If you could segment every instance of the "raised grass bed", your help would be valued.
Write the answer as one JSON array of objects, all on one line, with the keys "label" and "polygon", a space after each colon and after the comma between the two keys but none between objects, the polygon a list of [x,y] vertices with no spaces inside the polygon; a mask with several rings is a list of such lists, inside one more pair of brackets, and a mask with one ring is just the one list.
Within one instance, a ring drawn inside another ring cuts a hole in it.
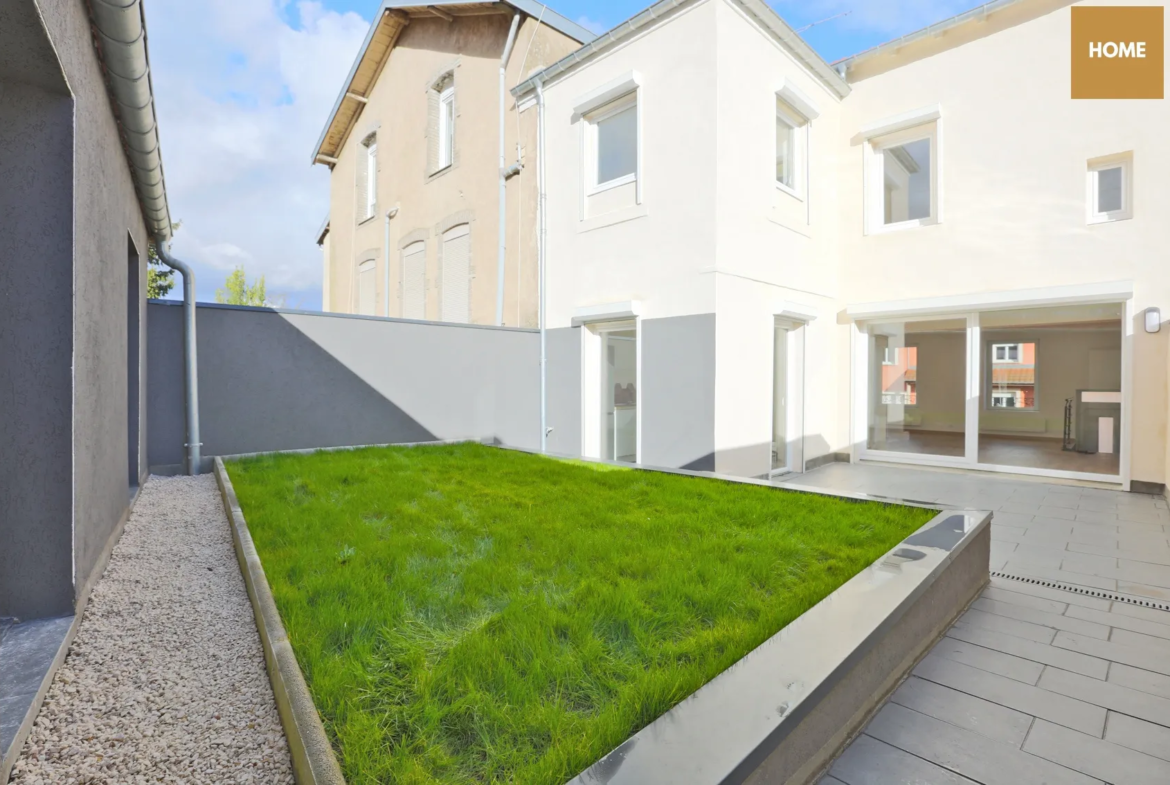
[{"label": "raised grass bed", "polygon": [[494,782],[562,783],[583,771],[754,649],[936,516],[933,510],[790,492],[774,488],[559,460],[470,444],[420,448],[378,448],[307,455],[271,455],[229,463],[230,474],[290,641],[349,782]]}]

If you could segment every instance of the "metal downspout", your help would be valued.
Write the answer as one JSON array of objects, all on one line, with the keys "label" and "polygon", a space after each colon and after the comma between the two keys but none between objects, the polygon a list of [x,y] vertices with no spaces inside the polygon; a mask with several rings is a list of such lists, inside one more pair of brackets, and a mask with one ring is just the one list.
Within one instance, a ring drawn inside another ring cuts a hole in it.
[{"label": "metal downspout", "polygon": [[187,435],[187,475],[195,475],[200,472],[201,456],[201,447],[199,421],[196,330],[196,302],[194,273],[190,266],[170,255],[165,246],[165,240],[156,237],[155,245],[160,261],[180,273],[183,278],[184,342],[186,431]]},{"label": "metal downspout", "polygon": [[521,15],[517,12],[513,17],[503,53],[501,57],[499,69],[499,107],[498,128],[499,166],[498,179],[499,197],[497,285],[496,312],[496,325],[503,325],[505,281],[506,246],[506,180],[505,121],[506,67],[515,42]]},{"label": "metal downspout", "polygon": [[547,438],[549,431],[547,424],[547,341],[546,314],[546,238],[545,217],[546,213],[545,172],[545,108],[542,82],[538,79],[535,83],[537,110],[537,187],[538,191],[537,212],[538,299],[538,319],[540,334],[540,449],[542,453],[547,452]]}]

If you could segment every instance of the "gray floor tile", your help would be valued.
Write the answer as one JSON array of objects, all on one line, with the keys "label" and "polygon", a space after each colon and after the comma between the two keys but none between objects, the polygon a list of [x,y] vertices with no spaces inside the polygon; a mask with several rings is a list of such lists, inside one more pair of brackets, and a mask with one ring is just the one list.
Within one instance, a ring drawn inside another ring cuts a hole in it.
[{"label": "gray floor tile", "polygon": [[1106,543],[1092,544],[1070,540],[1066,548],[1071,552],[1082,553],[1105,556],[1109,556],[1154,564],[1158,564],[1170,566],[1170,549],[1122,550],[1116,546],[1117,538],[1102,538],[1106,540],[1112,539],[1112,546]]},{"label": "gray floor tile", "polygon": [[1148,694],[1170,699],[1170,676],[1119,663],[1114,663],[1109,667],[1108,682],[1121,685]]},{"label": "gray floor tile", "polygon": [[1079,508],[1075,517],[1075,522],[1096,523],[1094,524],[1116,525],[1117,519],[1116,514],[1109,512],[1103,512]]},{"label": "gray floor tile", "polygon": [[1043,664],[1051,665],[1099,679],[1105,679],[1109,669],[1109,664],[1106,660],[1076,651],[1061,648],[987,630],[962,626],[953,626],[946,635],[953,638]]},{"label": "gray floor tile", "polygon": [[1091,497],[1082,498],[1078,506],[1078,511],[1091,512],[1099,512],[1112,514],[1116,513],[1119,504],[1111,498]]},{"label": "gray floor tile", "polygon": [[1109,640],[1110,628],[1102,624],[1059,614],[1002,602],[987,598],[980,598],[971,605],[973,609],[1059,630],[1068,630],[1104,640]]},{"label": "gray floor tile", "polygon": [[1060,561],[1070,553],[1066,548],[1067,542],[1064,538],[1072,535],[1062,535],[1062,540],[1046,540],[1038,542],[1033,540],[1020,543],[1014,552],[1017,559],[1035,559],[1040,563],[1052,563],[1054,568],[1058,568]]},{"label": "gray floor tile", "polygon": [[831,776],[827,775],[819,780],[818,785],[849,785]]},{"label": "gray floor tile", "polygon": [[951,724],[1018,747],[1022,744],[1032,721],[1031,716],[996,703],[911,675],[889,699],[893,702]]},{"label": "gray floor tile", "polygon": [[[1115,612],[1105,612],[1073,606],[1066,611],[1067,616],[1086,620],[1163,639],[1170,641],[1170,624],[1161,624],[1136,617]],[[1125,603],[1115,603],[1119,606]]]},{"label": "gray floor tile", "polygon": [[1059,570],[1065,551],[1051,548],[1045,548],[1040,551],[1019,552],[1009,555],[1008,560],[1015,569],[1046,570]]},{"label": "gray floor tile", "polygon": [[928,655],[912,672],[916,676],[1035,717],[1041,717],[1076,729],[1084,733],[1099,736],[1103,734],[1106,714],[1103,708],[964,665],[953,661]]},{"label": "gray floor tile", "polygon": [[1160,610],[1131,604],[1122,602],[1115,602],[1110,610],[1113,613],[1150,621],[1156,624],[1170,625],[1170,612]]},{"label": "gray floor tile", "polygon": [[1130,785],[1164,785],[1170,781],[1170,763],[1101,739],[1097,739],[1042,720],[1037,720],[1024,745],[1025,751],[1083,773],[1109,782]]},{"label": "gray floor tile", "polygon": [[1076,512],[1075,507],[1060,507],[1049,504],[1040,507],[1036,513],[1036,518],[1064,519],[1071,521],[1076,519]]},{"label": "gray floor tile", "polygon": [[999,511],[1016,515],[1027,516],[1035,516],[1040,514],[1040,509],[1039,505],[1027,504],[1004,503],[999,506]]},{"label": "gray floor tile", "polygon": [[1118,537],[1118,548],[1129,550],[1141,550],[1152,549],[1162,552],[1170,548],[1170,539],[1163,535],[1145,533],[1121,526]]},{"label": "gray floor tile", "polygon": [[1170,728],[1131,717],[1120,713],[1110,712],[1107,721],[1105,740],[1132,749],[1166,760],[1170,761]]},{"label": "gray floor tile", "polygon": [[[1103,641],[1074,633],[1059,631],[1054,638],[1053,646],[1075,652],[1160,673],[1164,675],[1170,675],[1170,658],[1163,653],[1145,646],[1138,647],[1111,641]],[[1114,634],[1126,631],[1116,629]]]},{"label": "gray floor tile", "polygon": [[1050,493],[1043,498],[1040,507],[1049,506],[1070,509],[1076,509],[1080,504],[1079,494]]},{"label": "gray floor tile", "polygon": [[1028,684],[1033,685],[1037,683],[1044,668],[1043,664],[950,637],[945,635],[931,650],[931,654]]},{"label": "gray floor tile", "polygon": [[990,545],[990,559],[994,560],[998,559],[1006,561],[1008,557],[1016,548],[1016,543],[1003,542],[992,538]]},{"label": "gray floor tile", "polygon": [[1010,745],[994,741],[894,704],[886,704],[866,729],[868,735],[970,778],[984,785],[1020,785],[1024,783],[1043,783],[1054,785],[1096,783],[1095,779],[1018,750]]},{"label": "gray floor tile", "polygon": [[888,785],[892,783],[912,783],[924,785],[968,785],[971,781],[943,768],[867,735],[862,735],[832,764],[831,775],[837,776],[846,785]]},{"label": "gray floor tile", "polygon": [[982,598],[1021,606],[1055,614],[1064,614],[1069,607],[1067,603],[1023,593],[1002,589],[995,586],[990,586],[982,592]]},{"label": "gray floor tile", "polygon": [[1117,579],[1124,581],[1147,584],[1155,587],[1170,588],[1170,567],[1124,559],[1119,559]]},{"label": "gray floor tile", "polygon": [[992,521],[993,528],[998,525],[1024,528],[1034,517],[1030,515],[1024,515],[1005,512],[995,512]]},{"label": "gray floor tile", "polygon": [[967,626],[980,628],[1011,635],[1042,643],[1051,643],[1055,633],[1053,628],[1022,621],[972,608],[965,612],[959,619],[957,623]]},{"label": "gray floor tile", "polygon": [[1042,675],[1037,687],[1102,707],[1163,725],[1170,725],[1170,700],[1126,687],[1116,683],[1094,679],[1055,668],[1048,667]]},{"label": "gray floor tile", "polygon": [[1031,536],[1043,533],[1054,534],[1071,534],[1075,522],[1070,519],[1035,518],[1025,526]]},{"label": "gray floor tile", "polygon": [[1109,610],[1111,605],[1110,601],[1104,599],[1037,585],[1022,581],[1016,581],[1006,578],[992,577],[989,586],[1009,591],[1058,601],[1058,602],[1101,610]]},{"label": "gray floor tile", "polygon": [[993,525],[991,528],[991,540],[994,542],[1007,542],[1018,543],[1023,541],[1025,529],[1006,526],[999,526]]},{"label": "gray floor tile", "polygon": [[1160,654],[1170,660],[1170,641],[1165,638],[1146,634],[1123,628],[1116,628],[1110,638],[1111,642],[1148,650],[1152,653]]}]

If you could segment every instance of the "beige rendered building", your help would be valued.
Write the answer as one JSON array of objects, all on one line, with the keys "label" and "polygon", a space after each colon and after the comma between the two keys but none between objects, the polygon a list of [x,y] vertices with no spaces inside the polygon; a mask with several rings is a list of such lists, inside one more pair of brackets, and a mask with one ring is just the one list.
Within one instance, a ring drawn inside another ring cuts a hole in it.
[{"label": "beige rendered building", "polygon": [[314,151],[314,163],[331,167],[330,213],[317,238],[324,255],[323,311],[439,321],[533,327],[537,319],[535,124],[532,114],[518,115],[509,88],[593,38],[591,33],[538,3],[522,0],[415,5],[408,2],[385,0],[379,9]]}]

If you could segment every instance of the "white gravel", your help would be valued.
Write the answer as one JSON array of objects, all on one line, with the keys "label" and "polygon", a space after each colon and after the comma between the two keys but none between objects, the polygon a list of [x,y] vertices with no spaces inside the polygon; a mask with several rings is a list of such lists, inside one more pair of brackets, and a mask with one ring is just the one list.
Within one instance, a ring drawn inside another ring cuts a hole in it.
[{"label": "white gravel", "polygon": [[94,589],[75,640],[52,685],[11,780],[18,785],[136,783],[293,783],[289,755],[264,664],[260,641],[213,476],[152,478],[146,484],[102,579]]}]

